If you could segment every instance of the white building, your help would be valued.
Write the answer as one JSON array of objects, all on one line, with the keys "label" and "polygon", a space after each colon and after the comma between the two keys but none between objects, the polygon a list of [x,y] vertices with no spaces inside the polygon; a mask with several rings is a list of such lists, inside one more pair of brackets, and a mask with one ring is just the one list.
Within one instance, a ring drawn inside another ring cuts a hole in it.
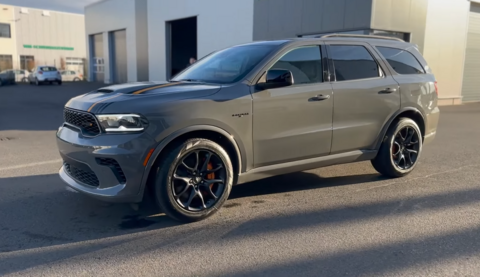
[{"label": "white building", "polygon": [[75,70],[83,73],[86,55],[84,15],[68,13],[4,5],[0,5],[0,71],[7,69],[23,69],[30,70],[36,65],[51,65],[63,69]]},{"label": "white building", "polygon": [[417,44],[438,79],[440,104],[458,104],[464,101],[480,101],[480,54],[480,42],[480,0],[291,0],[104,0],[86,7],[85,11],[90,73],[88,79],[112,83],[143,81],[164,81],[186,67],[190,57],[200,58],[214,51],[233,45],[259,40],[277,39],[335,33],[377,34],[398,37]]}]

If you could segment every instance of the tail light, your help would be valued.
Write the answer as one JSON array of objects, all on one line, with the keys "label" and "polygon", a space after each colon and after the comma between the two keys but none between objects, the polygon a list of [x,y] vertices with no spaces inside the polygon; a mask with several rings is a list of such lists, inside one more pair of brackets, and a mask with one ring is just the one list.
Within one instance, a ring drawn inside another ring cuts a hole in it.
[{"label": "tail light", "polygon": [[438,87],[437,82],[436,80],[434,84],[435,86],[435,91],[438,97]]},{"label": "tail light", "polygon": [[42,71],[38,71],[38,74],[42,75],[44,73]]}]

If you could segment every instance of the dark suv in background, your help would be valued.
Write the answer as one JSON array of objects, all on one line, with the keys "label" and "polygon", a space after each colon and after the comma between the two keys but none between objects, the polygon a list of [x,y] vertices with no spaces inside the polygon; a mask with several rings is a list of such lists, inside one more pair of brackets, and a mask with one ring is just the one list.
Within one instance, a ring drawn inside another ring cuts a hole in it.
[{"label": "dark suv in background", "polygon": [[66,104],[64,112],[65,123],[60,127],[57,134],[59,150],[64,162],[59,175],[70,187],[105,201],[139,203],[147,193],[153,196],[163,212],[177,220],[192,221],[203,219],[217,211],[227,199],[233,185],[282,174],[339,164],[371,160],[375,169],[385,176],[400,177],[410,173],[416,166],[424,145],[435,137],[439,115],[435,77],[415,45],[396,39],[370,36],[329,35],[321,38],[255,42],[226,49],[210,54],[182,72],[169,82],[155,83],[149,82],[115,85],[96,90],[72,99]]}]

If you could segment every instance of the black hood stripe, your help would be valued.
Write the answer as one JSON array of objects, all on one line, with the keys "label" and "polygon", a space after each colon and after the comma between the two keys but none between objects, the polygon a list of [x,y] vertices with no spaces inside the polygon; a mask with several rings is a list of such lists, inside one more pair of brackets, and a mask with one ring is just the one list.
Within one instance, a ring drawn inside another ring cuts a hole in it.
[{"label": "black hood stripe", "polygon": [[171,86],[181,84],[179,83],[166,83],[168,84],[158,85],[160,86],[155,86],[147,88],[133,92],[132,94],[140,94],[147,91],[159,88]]}]

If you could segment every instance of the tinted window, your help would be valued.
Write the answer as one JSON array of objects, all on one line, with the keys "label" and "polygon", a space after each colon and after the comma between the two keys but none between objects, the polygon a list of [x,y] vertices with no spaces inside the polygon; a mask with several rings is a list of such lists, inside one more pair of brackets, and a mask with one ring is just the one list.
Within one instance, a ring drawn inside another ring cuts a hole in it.
[{"label": "tinted window", "polygon": [[290,51],[272,66],[272,69],[282,69],[291,70],[295,84],[302,84],[315,83],[322,82],[323,70],[322,71],[321,52],[319,46],[313,46],[309,47],[303,47]]},{"label": "tinted window", "polygon": [[56,71],[58,70],[54,67],[40,67],[40,70],[43,71],[47,72],[50,71]]},{"label": "tinted window", "polygon": [[337,81],[341,81],[361,79],[374,78],[380,76],[379,66],[365,47],[362,46],[330,45],[330,52],[334,63],[336,78]]},{"label": "tinted window", "polygon": [[386,59],[395,71],[400,74],[421,74],[425,73],[424,69],[415,57],[410,53],[404,50],[397,49],[393,48],[381,47],[376,47]]},{"label": "tinted window", "polygon": [[70,71],[70,74],[75,75],[76,74],[75,71]]},{"label": "tinted window", "polygon": [[10,24],[0,23],[0,37],[6,38],[10,38],[11,37],[10,28]]},{"label": "tinted window", "polygon": [[171,80],[175,81],[189,80],[223,84],[236,82],[241,80],[277,46],[267,45],[247,45],[245,46],[240,46],[227,49],[214,53],[198,61],[189,67],[184,71]]}]

